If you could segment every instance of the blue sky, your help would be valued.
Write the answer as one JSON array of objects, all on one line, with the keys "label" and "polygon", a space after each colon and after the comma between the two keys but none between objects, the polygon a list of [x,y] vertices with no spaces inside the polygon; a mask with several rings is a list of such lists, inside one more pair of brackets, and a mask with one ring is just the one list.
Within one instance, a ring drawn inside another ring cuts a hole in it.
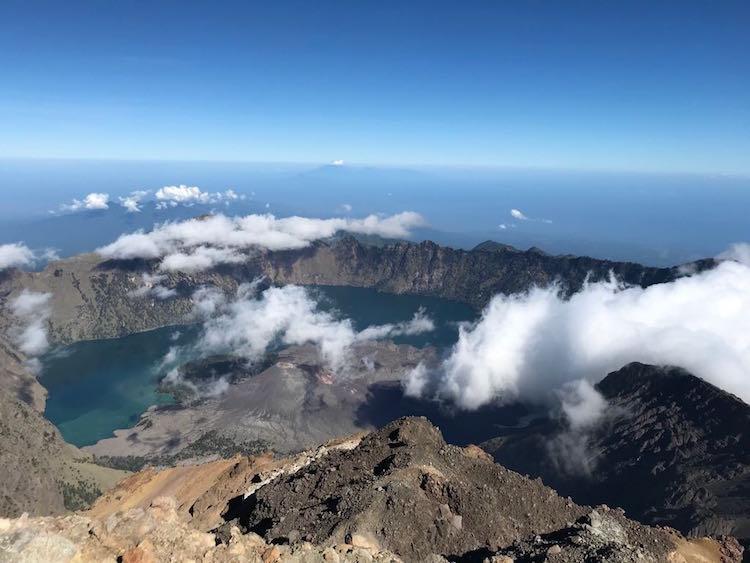
[{"label": "blue sky", "polygon": [[678,1],[655,2],[419,1],[135,2],[5,0],[0,7],[0,157],[33,157],[324,162],[335,160],[393,165],[426,164],[750,174],[750,2]]}]

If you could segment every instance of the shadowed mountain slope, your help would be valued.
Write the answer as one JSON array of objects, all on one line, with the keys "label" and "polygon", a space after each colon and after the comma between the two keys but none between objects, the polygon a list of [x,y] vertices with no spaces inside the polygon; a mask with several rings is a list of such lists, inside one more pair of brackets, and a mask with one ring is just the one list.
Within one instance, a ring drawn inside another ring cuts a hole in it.
[{"label": "shadowed mountain slope", "polygon": [[556,423],[547,421],[482,444],[499,462],[531,475],[539,475],[564,494],[570,494],[582,502],[602,502],[623,507],[630,516],[646,522],[670,525],[688,534],[732,534],[746,541],[750,536],[750,407],[735,396],[725,392],[679,368],[654,366],[632,363],[606,377],[597,387],[610,404],[609,415],[601,425],[584,437],[592,468],[590,476],[572,475],[561,470],[550,458],[550,446],[561,429]]}]

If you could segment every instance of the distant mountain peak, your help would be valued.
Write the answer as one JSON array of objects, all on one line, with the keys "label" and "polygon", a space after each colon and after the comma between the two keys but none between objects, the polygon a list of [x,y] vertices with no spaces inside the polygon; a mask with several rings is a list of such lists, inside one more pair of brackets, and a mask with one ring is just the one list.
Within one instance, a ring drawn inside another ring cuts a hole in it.
[{"label": "distant mountain peak", "polygon": [[472,248],[472,251],[502,252],[520,252],[520,250],[510,245],[498,242],[491,240],[486,240]]}]

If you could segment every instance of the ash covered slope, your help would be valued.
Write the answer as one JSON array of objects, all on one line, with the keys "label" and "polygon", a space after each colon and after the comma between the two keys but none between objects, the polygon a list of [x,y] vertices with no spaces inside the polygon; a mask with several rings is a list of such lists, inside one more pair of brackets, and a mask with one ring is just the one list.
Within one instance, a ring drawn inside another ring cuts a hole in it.
[{"label": "ash covered slope", "polygon": [[730,534],[747,541],[750,537],[750,407],[735,396],[725,392],[679,368],[653,366],[634,363],[608,375],[597,387],[610,403],[612,416],[588,436],[587,450],[593,457],[594,468],[589,478],[562,473],[550,460],[547,447],[560,428],[552,423],[541,424],[513,435],[492,440],[483,445],[499,462],[532,475],[539,475],[564,494],[570,494],[582,502],[603,502],[625,508],[629,515],[642,521],[669,525],[689,534]]},{"label": "ash covered slope", "polygon": [[156,471],[150,468],[129,478],[104,497],[88,513],[64,517],[0,521],[0,547],[18,558],[33,556],[35,549],[43,549],[47,558],[62,561],[118,560],[127,561],[177,560],[226,561],[384,561],[395,562],[498,561],[554,561],[560,563],[607,561],[615,563],[679,561],[687,563],[739,563],[742,551],[734,540],[687,540],[673,531],[645,526],[624,517],[619,511],[601,507],[595,510],[574,503],[541,484],[499,466],[477,447],[459,448],[445,444],[438,429],[422,418],[400,419],[371,434],[352,436],[291,457],[277,459],[261,456]]}]

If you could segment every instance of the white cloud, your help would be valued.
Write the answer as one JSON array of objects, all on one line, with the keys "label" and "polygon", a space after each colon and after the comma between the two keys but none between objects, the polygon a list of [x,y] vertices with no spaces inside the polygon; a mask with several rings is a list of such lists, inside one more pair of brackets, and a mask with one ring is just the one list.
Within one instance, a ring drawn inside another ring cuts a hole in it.
[{"label": "white cloud", "polygon": [[194,271],[207,269],[222,263],[236,263],[244,259],[241,251],[256,248],[272,250],[296,249],[309,246],[313,241],[330,237],[339,231],[378,235],[389,237],[406,237],[411,228],[424,224],[423,218],[417,213],[405,212],[388,217],[371,215],[362,219],[341,218],[327,219],[317,219],[298,217],[277,218],[270,214],[229,218],[221,214],[203,218],[164,224],[147,233],[141,231],[121,236],[114,242],[96,251],[105,258],[123,259],[140,258],[162,258],[161,266],[162,270],[175,270]]},{"label": "white cloud", "polygon": [[717,256],[717,259],[722,260],[734,260],[750,267],[750,243],[734,243],[727,251],[723,252]]},{"label": "white cloud", "polygon": [[437,396],[454,402],[460,407],[472,409],[494,401],[514,400],[559,403],[559,392],[567,383],[582,379],[594,384],[611,372],[632,361],[661,365],[679,366],[750,403],[750,266],[727,260],[711,270],[647,288],[633,287],[624,288],[612,281],[589,284],[566,301],[555,287],[533,289],[526,294],[494,297],[474,326],[460,328],[458,341],[445,361],[433,372],[422,366],[411,375],[406,391],[415,395]]},{"label": "white cloud", "polygon": [[256,296],[257,284],[238,288],[237,299],[227,303],[219,293],[205,289],[194,296],[194,302],[199,316],[213,315],[206,320],[197,347],[202,354],[231,353],[253,362],[259,361],[276,342],[286,345],[313,344],[317,346],[323,360],[334,370],[341,370],[347,363],[349,350],[355,342],[387,338],[404,334],[416,334],[434,330],[434,324],[424,311],[419,311],[409,322],[372,326],[358,332],[350,319],[339,319],[331,312],[320,310],[310,291],[298,286],[271,287]]},{"label": "white cloud", "polygon": [[142,200],[149,192],[146,190],[139,190],[131,192],[128,196],[118,198],[121,206],[125,208],[128,212],[132,213],[141,211],[140,204]]},{"label": "white cloud", "polygon": [[517,208],[511,208],[510,213],[511,217],[515,219],[520,221],[524,221],[541,222],[547,224],[551,224],[553,220],[542,218],[534,218],[530,217]]},{"label": "white cloud", "polygon": [[109,194],[105,193],[92,192],[85,196],[83,200],[73,199],[72,203],[60,205],[63,211],[78,211],[83,209],[90,210],[101,210],[108,209],[109,205]]},{"label": "white cloud", "polygon": [[345,213],[351,213],[353,209],[352,205],[347,203],[346,203],[339,205],[340,210]]},{"label": "white cloud", "polygon": [[560,402],[559,412],[564,428],[547,443],[547,450],[551,459],[560,471],[571,474],[591,475],[596,465],[598,453],[590,448],[590,439],[591,431],[595,429],[607,412],[608,405],[603,396],[587,380],[579,379],[564,384],[558,395]]},{"label": "white cloud", "polygon": [[188,387],[196,396],[205,397],[217,397],[225,393],[229,388],[229,384],[227,377],[223,376],[216,378],[209,378],[205,380],[201,380],[199,384],[184,378],[184,377],[179,367],[174,367],[168,371],[167,375],[163,378],[163,382],[170,385]]},{"label": "white cloud", "polygon": [[51,297],[51,293],[41,293],[24,290],[10,302],[10,309],[16,319],[16,325],[12,327],[12,336],[22,352],[29,356],[36,356],[44,353],[49,347],[47,335],[46,323],[50,315],[49,301]]},{"label": "white cloud", "polygon": [[35,261],[35,255],[27,246],[22,243],[13,243],[0,245],[0,270],[12,267],[29,266]]},{"label": "white cloud", "polygon": [[167,271],[174,271],[193,272],[206,270],[218,264],[236,263],[240,263],[244,261],[245,257],[232,249],[224,248],[216,248],[205,246],[200,246],[189,252],[177,252],[166,256],[161,263],[161,269]]},{"label": "white cloud", "polygon": [[338,160],[333,160],[331,163],[332,166],[343,166],[345,163],[345,161],[341,159],[336,159]]},{"label": "white cloud", "polygon": [[142,285],[136,289],[128,292],[128,296],[132,298],[144,298],[149,297],[161,300],[165,300],[176,296],[177,292],[175,289],[162,286],[160,282],[167,278],[163,275],[155,275],[144,273],[142,276]]},{"label": "white cloud", "polygon": [[209,193],[203,191],[199,188],[194,186],[190,187],[185,185],[177,186],[166,186],[159,189],[155,195],[158,201],[173,201],[179,203],[208,203],[210,197]]},{"label": "white cloud", "polygon": [[99,254],[106,258],[126,259],[139,258],[151,259],[159,257],[166,253],[160,246],[159,242],[155,236],[151,233],[147,234],[142,231],[137,231],[130,234],[122,235],[113,243],[97,250]]},{"label": "white cloud", "polygon": [[228,189],[223,192],[209,192],[201,190],[198,186],[174,185],[161,187],[155,194],[157,201],[157,209],[164,209],[168,207],[176,207],[177,205],[212,204],[223,203],[228,204],[239,199],[244,199],[244,196],[238,195],[233,189]]},{"label": "white cloud", "polygon": [[207,319],[215,315],[226,302],[225,294],[213,287],[202,287],[194,292],[191,299],[193,304],[193,315],[200,319]]},{"label": "white cloud", "polygon": [[410,321],[399,323],[392,323],[368,327],[361,331],[356,337],[360,340],[373,340],[387,338],[404,335],[415,335],[433,331],[435,328],[434,322],[427,314],[425,308],[420,308]]},{"label": "white cloud", "polygon": [[0,271],[7,268],[14,267],[18,267],[31,266],[39,263],[43,263],[59,259],[59,257],[54,249],[48,248],[35,251],[31,250],[24,243],[12,243],[10,244],[4,244],[0,245]]}]

